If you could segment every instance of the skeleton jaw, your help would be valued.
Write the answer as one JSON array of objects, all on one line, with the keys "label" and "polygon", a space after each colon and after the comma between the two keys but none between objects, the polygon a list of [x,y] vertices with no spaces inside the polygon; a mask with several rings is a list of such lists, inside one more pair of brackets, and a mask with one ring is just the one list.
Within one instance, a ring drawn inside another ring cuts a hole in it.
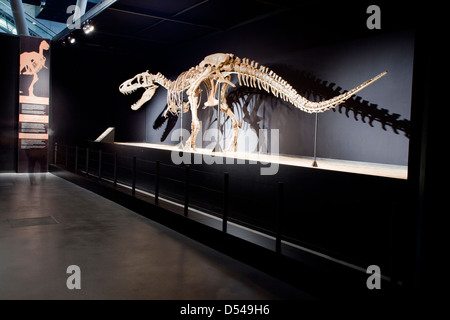
[{"label": "skeleton jaw", "polygon": [[144,104],[152,98],[158,86],[152,85],[151,87],[147,88],[140,99],[135,103],[131,106],[132,111],[133,110],[137,110]]}]

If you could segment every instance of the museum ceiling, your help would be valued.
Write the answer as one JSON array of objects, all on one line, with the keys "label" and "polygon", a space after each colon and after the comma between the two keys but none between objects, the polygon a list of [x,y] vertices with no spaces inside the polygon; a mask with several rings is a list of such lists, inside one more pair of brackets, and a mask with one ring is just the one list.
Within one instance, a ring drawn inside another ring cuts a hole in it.
[{"label": "museum ceiling", "polygon": [[[29,28],[34,28],[39,36],[38,27],[43,25],[41,29],[52,29],[48,36],[58,43],[67,44],[68,37],[74,38],[78,46],[124,51],[149,50],[161,50],[179,47],[196,39],[217,36],[221,33],[247,26],[267,24],[275,31],[265,36],[277,37],[280,33],[295,34],[296,39],[298,34],[311,38],[316,34],[320,36],[326,34],[333,39],[343,36],[354,37],[366,32],[365,23],[367,16],[365,10],[370,2],[360,1],[264,0],[177,0],[159,1],[137,0],[87,0],[86,14],[79,19],[83,22],[90,21],[96,30],[86,35],[78,25],[71,25],[71,11],[67,9],[76,3],[76,0],[23,0]],[[382,31],[401,28],[409,28],[416,19],[412,5],[395,4],[391,2],[382,3],[383,21]],[[6,5],[6,0],[0,0]],[[323,30],[322,34],[316,30]]]},{"label": "museum ceiling", "polygon": [[95,46],[125,48],[134,47],[138,42],[141,47],[156,50],[187,42],[192,40],[228,30],[277,15],[299,5],[303,1],[257,0],[184,0],[156,1],[130,0],[120,0],[115,2],[91,20],[95,27],[95,33],[88,36],[73,33],[83,44]]}]

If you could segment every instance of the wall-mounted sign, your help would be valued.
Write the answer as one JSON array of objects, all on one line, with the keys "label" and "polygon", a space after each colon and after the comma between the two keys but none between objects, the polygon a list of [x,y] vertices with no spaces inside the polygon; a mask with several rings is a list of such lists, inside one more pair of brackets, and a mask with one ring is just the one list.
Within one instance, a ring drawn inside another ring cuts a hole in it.
[{"label": "wall-mounted sign", "polygon": [[50,55],[50,40],[32,37],[22,36],[20,40],[20,58],[19,81],[19,108],[18,141],[18,172],[46,172],[48,164],[48,136],[49,114],[49,95],[50,63],[49,59]]}]

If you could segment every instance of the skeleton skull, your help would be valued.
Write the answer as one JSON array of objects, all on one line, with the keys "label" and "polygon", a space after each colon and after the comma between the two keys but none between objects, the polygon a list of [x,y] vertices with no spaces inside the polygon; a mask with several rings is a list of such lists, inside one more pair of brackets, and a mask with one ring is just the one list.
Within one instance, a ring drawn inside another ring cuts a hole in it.
[{"label": "skeleton skull", "polygon": [[141,106],[152,98],[158,86],[154,84],[153,78],[154,76],[147,71],[142,73],[138,74],[134,77],[122,83],[119,87],[119,91],[124,94],[129,94],[135,91],[140,88],[144,88],[145,91],[140,99],[130,107],[134,110],[138,110]]}]

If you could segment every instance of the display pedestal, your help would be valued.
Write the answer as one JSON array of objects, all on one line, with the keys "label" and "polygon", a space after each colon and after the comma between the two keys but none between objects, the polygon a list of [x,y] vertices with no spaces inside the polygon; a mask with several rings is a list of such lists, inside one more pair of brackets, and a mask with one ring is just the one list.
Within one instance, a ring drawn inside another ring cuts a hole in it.
[{"label": "display pedestal", "polygon": [[[406,180],[408,172],[408,166],[384,164],[333,159],[321,158],[317,158],[316,162],[320,161],[321,165],[317,170],[321,170],[343,172],[390,178]],[[253,163],[257,162],[273,164],[279,164],[280,166],[291,166],[296,167],[311,168],[312,157],[302,157],[273,154],[250,153],[238,152],[216,152],[215,157],[222,157],[226,160],[222,162],[227,163],[226,157],[230,163]],[[166,158],[170,160],[172,151],[179,151],[177,145],[170,145],[147,143],[134,143],[116,142],[111,146],[120,147],[138,147],[143,153],[145,149],[165,150]],[[196,151],[189,151],[189,153],[198,154],[198,158],[210,157],[212,150],[209,149],[197,148]]]}]

